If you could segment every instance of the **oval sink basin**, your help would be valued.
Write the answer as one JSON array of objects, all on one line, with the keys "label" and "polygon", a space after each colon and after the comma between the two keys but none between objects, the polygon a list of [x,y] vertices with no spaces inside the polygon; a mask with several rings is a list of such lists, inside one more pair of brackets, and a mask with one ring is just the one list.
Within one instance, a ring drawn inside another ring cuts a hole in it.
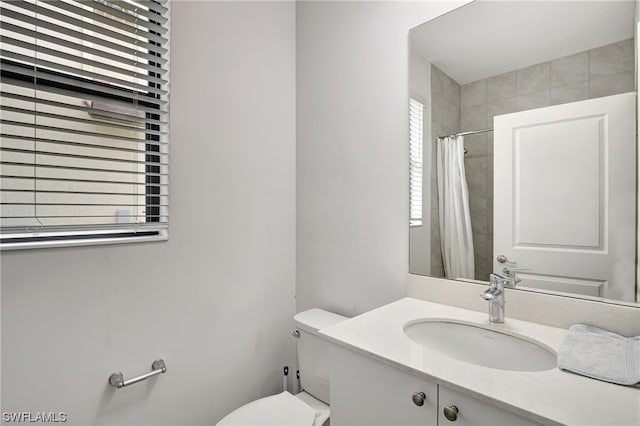
[{"label": "oval sink basin", "polygon": [[551,351],[536,344],[518,337],[494,331],[470,324],[442,321],[429,320],[406,324],[404,328],[405,334],[412,340],[422,346],[439,352],[449,357],[465,362],[495,369],[521,371],[541,371],[553,369],[557,366],[556,354]]}]

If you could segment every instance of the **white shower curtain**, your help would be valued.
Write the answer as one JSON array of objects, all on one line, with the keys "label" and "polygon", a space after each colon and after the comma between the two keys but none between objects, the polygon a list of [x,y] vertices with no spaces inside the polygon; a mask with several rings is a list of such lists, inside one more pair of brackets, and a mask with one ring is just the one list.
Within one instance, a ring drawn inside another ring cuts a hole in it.
[{"label": "white shower curtain", "polygon": [[446,278],[474,278],[474,255],[472,231],[469,206],[469,198],[464,165],[464,139],[461,135],[455,138],[449,137],[437,140],[437,151],[436,156],[437,178],[441,247],[445,273]]}]

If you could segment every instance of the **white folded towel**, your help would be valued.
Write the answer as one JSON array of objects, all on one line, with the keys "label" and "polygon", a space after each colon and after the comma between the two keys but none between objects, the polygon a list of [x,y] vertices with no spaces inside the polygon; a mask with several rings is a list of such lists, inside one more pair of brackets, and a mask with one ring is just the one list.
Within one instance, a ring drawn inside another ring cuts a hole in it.
[{"label": "white folded towel", "polygon": [[563,370],[567,370],[582,375],[600,380],[623,385],[634,385],[640,383],[640,336],[628,338],[602,329],[582,324],[578,324],[570,327],[569,332],[558,353],[558,367]]}]

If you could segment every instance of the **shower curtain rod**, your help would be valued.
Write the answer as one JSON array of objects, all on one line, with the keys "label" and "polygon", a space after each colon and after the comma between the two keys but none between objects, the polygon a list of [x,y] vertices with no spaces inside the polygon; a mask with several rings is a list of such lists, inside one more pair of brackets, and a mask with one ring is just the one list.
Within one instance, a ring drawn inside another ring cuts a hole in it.
[{"label": "shower curtain rod", "polygon": [[464,136],[473,134],[482,133],[486,132],[493,131],[493,128],[489,128],[485,129],[477,130],[462,132],[450,135],[440,136],[438,136],[438,139],[443,139],[447,137],[451,137]]}]

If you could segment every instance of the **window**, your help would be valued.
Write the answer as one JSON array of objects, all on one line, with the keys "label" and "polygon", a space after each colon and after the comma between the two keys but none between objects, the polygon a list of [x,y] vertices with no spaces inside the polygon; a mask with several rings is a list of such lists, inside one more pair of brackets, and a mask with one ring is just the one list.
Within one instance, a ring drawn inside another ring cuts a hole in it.
[{"label": "window", "polygon": [[414,99],[410,99],[409,104],[409,146],[410,150],[409,163],[409,184],[410,226],[421,226],[423,217],[422,206],[423,184],[423,115],[424,105]]},{"label": "window", "polygon": [[168,225],[168,114],[169,15],[168,2],[161,0],[1,0],[0,4],[1,68],[0,108],[2,128],[0,136],[0,226],[3,248],[28,247],[34,243],[79,240],[88,243],[114,238],[132,238],[136,240],[166,237]]}]

